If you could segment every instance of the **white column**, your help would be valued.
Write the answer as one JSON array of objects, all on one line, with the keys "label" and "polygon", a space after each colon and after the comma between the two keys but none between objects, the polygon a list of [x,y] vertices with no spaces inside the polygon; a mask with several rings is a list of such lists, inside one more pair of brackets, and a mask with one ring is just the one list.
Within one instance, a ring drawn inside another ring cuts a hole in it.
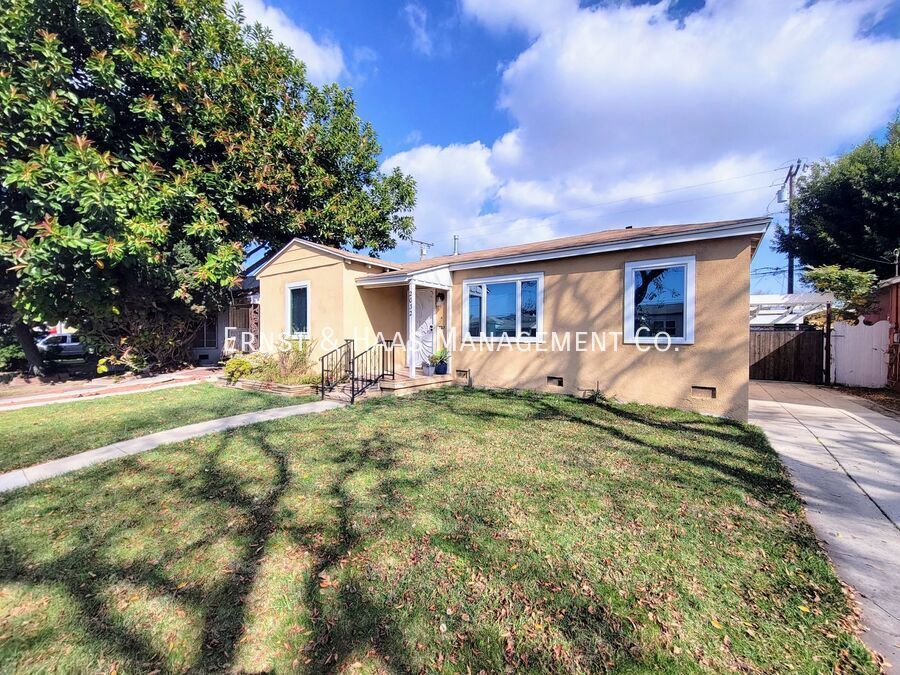
[{"label": "white column", "polygon": [[408,313],[407,336],[407,357],[409,378],[413,378],[416,374],[416,356],[417,349],[415,333],[416,331],[416,281],[410,280],[408,286]]},{"label": "white column", "polygon": [[453,318],[453,290],[452,286],[446,291],[445,321],[446,326],[445,333],[445,345],[448,350],[448,374],[454,375],[453,364],[453,336],[455,336]]}]

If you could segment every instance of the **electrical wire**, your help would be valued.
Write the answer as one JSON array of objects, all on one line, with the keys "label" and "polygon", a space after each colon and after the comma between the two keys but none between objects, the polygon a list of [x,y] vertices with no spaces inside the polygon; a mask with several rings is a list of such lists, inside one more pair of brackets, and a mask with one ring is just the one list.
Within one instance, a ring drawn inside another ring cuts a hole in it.
[{"label": "electrical wire", "polygon": [[877,259],[871,258],[854,253],[850,253],[851,256],[872,262],[880,263],[881,264],[894,265],[894,261],[886,259]]}]

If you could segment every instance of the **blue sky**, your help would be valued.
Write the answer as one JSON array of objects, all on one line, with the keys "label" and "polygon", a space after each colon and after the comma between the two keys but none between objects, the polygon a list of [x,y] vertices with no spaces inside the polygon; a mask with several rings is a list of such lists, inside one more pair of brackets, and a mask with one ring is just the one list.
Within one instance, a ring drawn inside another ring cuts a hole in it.
[{"label": "blue sky", "polygon": [[[417,237],[435,243],[433,254],[449,253],[454,232],[466,250],[624,226],[706,221],[779,213],[773,198],[789,160],[828,157],[881,133],[900,105],[900,0],[742,0],[582,3],[572,0],[411,0],[401,2],[252,0],[243,4],[248,18],[265,23],[308,64],[314,82],[336,81],[354,89],[360,114],[375,125],[382,145],[384,168],[399,166],[418,180]],[[766,244],[755,260],[754,292],[783,292],[785,276],[761,273],[785,264]],[[388,257],[403,260],[417,256],[417,248],[403,243]]]}]

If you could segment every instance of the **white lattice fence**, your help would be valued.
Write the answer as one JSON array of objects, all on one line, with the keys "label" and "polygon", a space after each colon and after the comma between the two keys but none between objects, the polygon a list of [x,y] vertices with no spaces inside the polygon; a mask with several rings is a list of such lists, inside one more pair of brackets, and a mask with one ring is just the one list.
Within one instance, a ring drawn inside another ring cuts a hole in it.
[{"label": "white lattice fence", "polygon": [[840,322],[834,323],[832,337],[832,382],[845,385],[877,388],[886,386],[888,370],[889,324],[886,320],[870,326],[861,323],[856,325]]}]

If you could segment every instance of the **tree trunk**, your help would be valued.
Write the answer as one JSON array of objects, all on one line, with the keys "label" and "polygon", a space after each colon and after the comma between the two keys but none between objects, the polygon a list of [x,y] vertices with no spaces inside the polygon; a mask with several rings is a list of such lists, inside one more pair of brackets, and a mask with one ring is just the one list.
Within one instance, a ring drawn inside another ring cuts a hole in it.
[{"label": "tree trunk", "polygon": [[19,320],[14,320],[13,324],[16,337],[24,353],[27,360],[29,374],[40,375],[44,375],[44,365],[42,357],[35,343],[31,329],[26,324]]}]

